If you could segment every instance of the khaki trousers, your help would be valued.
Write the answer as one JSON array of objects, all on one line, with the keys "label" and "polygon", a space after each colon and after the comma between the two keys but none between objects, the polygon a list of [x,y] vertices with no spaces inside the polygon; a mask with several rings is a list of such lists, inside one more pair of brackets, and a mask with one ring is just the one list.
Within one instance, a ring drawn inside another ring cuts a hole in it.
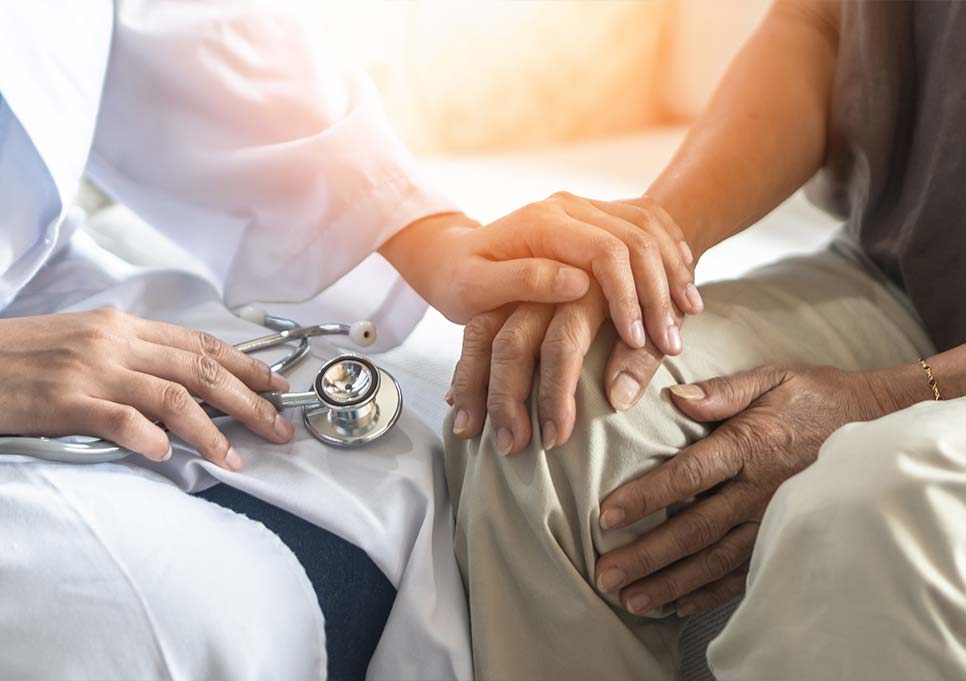
[{"label": "khaki trousers", "polygon": [[[684,620],[664,612],[639,618],[623,611],[616,600],[597,591],[592,577],[598,555],[625,543],[667,518],[661,511],[624,530],[601,531],[598,523],[599,501],[620,484],[634,478],[707,434],[706,428],[677,412],[665,394],[668,385],[726,375],[768,363],[835,366],[852,371],[906,364],[934,352],[906,298],[882,279],[847,242],[840,240],[815,255],[787,259],[738,279],[703,286],[705,311],[684,325],[684,354],[664,361],[639,404],[624,414],[613,412],[604,395],[601,377],[615,334],[611,327],[603,328],[586,360],[576,395],[578,422],[570,442],[545,453],[536,438],[525,453],[507,460],[497,453],[491,428],[471,442],[446,435],[446,468],[456,516],[456,551],[470,602],[475,667],[478,679],[674,679],[680,674],[679,637]],[[830,437],[817,463],[785,483],[768,508],[756,547],[744,602],[711,648],[710,663],[719,679],[962,678],[966,629],[966,400],[924,405],[870,423],[849,425]],[[533,433],[540,431],[531,399]]]}]

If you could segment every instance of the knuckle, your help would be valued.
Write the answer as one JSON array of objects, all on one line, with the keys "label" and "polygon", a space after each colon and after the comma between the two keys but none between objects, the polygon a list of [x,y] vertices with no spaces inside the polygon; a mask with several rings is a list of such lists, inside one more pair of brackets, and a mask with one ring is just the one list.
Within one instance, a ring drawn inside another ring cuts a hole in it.
[{"label": "knuckle", "polygon": [[568,191],[558,191],[551,195],[550,199],[555,199],[565,201],[569,201],[576,200],[578,197],[574,194]]},{"label": "knuckle", "polygon": [[122,324],[126,318],[126,314],[120,310],[114,307],[101,307],[92,311],[91,314],[97,323],[108,326],[116,326]]},{"label": "knuckle", "polygon": [[626,244],[618,238],[609,236],[601,236],[597,238],[597,247],[602,256],[610,260],[621,261],[627,261],[629,258],[629,251]]},{"label": "knuckle", "polygon": [[210,333],[202,331],[197,331],[196,336],[197,344],[200,350],[201,354],[208,356],[216,357],[223,356],[227,349],[225,343]]},{"label": "knuckle", "polygon": [[463,335],[464,348],[477,349],[483,346],[488,346],[499,330],[500,326],[496,317],[489,314],[482,314],[474,317],[465,325]]},{"label": "knuckle", "polygon": [[716,577],[723,576],[732,570],[734,566],[734,562],[732,554],[729,550],[721,546],[713,546],[704,555],[702,559],[702,566],[706,574]]},{"label": "knuckle", "polygon": [[253,377],[263,385],[269,385],[272,378],[272,371],[269,365],[253,357],[248,357],[250,372]]},{"label": "knuckle", "polygon": [[228,445],[227,441],[223,434],[216,428],[212,427],[213,431],[208,438],[207,453],[214,455],[220,460],[222,460],[227,456]]},{"label": "knuckle", "polygon": [[524,220],[539,222],[552,215],[558,213],[557,209],[551,205],[549,201],[540,201],[525,205],[525,206],[519,210],[520,215]]},{"label": "knuckle", "polygon": [[668,603],[673,601],[682,595],[683,590],[678,578],[668,574],[658,581],[658,598],[661,602]]},{"label": "knuckle", "polygon": [[79,339],[88,346],[94,346],[98,348],[98,351],[103,350],[105,346],[120,344],[122,340],[110,326],[106,324],[104,325],[91,325],[84,328],[78,333]]},{"label": "knuckle", "polygon": [[196,375],[199,382],[202,386],[209,388],[216,388],[223,384],[224,380],[224,371],[221,365],[211,357],[207,355],[198,355],[196,361]]},{"label": "knuckle", "polygon": [[716,538],[716,528],[714,522],[704,514],[693,510],[688,516],[688,520],[677,525],[673,528],[671,533],[674,541],[680,550],[691,552],[696,548],[710,545]]},{"label": "knuckle", "polygon": [[658,245],[655,239],[644,231],[638,231],[628,238],[628,244],[637,254],[647,254],[655,251]]},{"label": "knuckle", "polygon": [[682,456],[679,461],[675,476],[684,488],[691,490],[696,490],[702,488],[707,472],[707,466],[702,459],[696,456]]},{"label": "knuckle", "polygon": [[540,351],[541,361],[559,362],[559,360],[578,354],[582,354],[583,349],[573,330],[568,325],[564,325],[555,329],[546,336],[541,344]]},{"label": "knuckle", "polygon": [[644,518],[648,513],[648,505],[647,496],[644,492],[643,485],[634,484],[626,488],[624,495],[620,500],[621,505],[625,508],[625,512],[630,511],[627,517],[633,517]]},{"label": "knuckle", "polygon": [[167,414],[180,414],[185,412],[193,402],[191,396],[187,390],[179,384],[173,383],[169,383],[163,390],[161,396],[161,404],[163,412]]},{"label": "knuckle", "polygon": [[104,427],[108,436],[113,437],[128,435],[132,434],[136,429],[141,417],[140,413],[133,407],[126,405],[119,405],[107,412],[106,421]]},{"label": "knuckle", "polygon": [[276,416],[278,412],[267,400],[254,396],[253,401],[252,410],[256,418],[262,421],[270,423],[274,422]]},{"label": "knuckle", "polygon": [[655,571],[657,567],[653,559],[653,555],[642,547],[637,547],[633,553],[635,566],[638,575],[648,575]]},{"label": "knuckle", "polygon": [[498,333],[493,342],[493,357],[495,361],[502,361],[518,359],[526,356],[529,342],[529,338],[525,331],[521,327],[514,325],[507,325]]}]

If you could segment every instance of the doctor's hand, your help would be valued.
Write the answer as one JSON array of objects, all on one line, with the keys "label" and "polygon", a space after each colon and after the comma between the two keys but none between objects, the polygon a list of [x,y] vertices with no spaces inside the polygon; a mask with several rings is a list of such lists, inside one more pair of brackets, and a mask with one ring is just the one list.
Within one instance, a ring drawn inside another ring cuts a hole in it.
[{"label": "doctor's hand", "polygon": [[891,411],[890,383],[882,372],[852,373],[828,367],[808,368],[766,366],[743,373],[670,388],[673,402],[686,415],[700,422],[723,422],[709,436],[678,453],[675,457],[616,489],[600,503],[602,529],[622,528],[675,503],[697,498],[691,505],[631,543],[601,556],[596,567],[596,581],[602,592],[620,592],[621,601],[631,613],[639,614],[673,603],[681,616],[715,607],[742,593],[762,515],[779,485],[814,462],[822,444],[833,431],[849,422],[872,420]]},{"label": "doctor's hand", "polygon": [[558,303],[578,300],[588,292],[590,272],[600,285],[608,314],[626,345],[637,349],[645,346],[647,341],[662,353],[677,354],[681,351],[678,310],[695,315],[704,307],[693,281],[694,257],[680,229],[660,206],[650,198],[608,202],[591,200],[560,192],[543,201],[530,204],[483,228],[457,214],[435,216],[418,221],[401,231],[379,250],[423,297],[452,320],[463,324],[477,314],[514,302]]},{"label": "doctor's hand", "polygon": [[[594,283],[587,294],[578,301],[557,306],[541,304],[521,304],[476,316],[464,329],[462,352],[447,399],[454,408],[453,433],[462,438],[477,437],[482,431],[485,418],[490,418],[498,449],[504,455],[517,454],[526,448],[533,436],[541,437],[544,449],[563,444],[572,434],[576,416],[575,392],[585,356],[608,314],[608,305],[599,287]],[[632,348],[619,338],[615,342],[604,372],[604,385],[609,401],[616,410],[623,411],[637,403],[661,362],[663,354],[650,343],[642,349]],[[539,361],[540,378],[537,402],[541,434],[532,433],[528,405],[535,364]],[[675,322],[680,325],[684,319],[676,315]]]},{"label": "doctor's hand", "polygon": [[107,439],[157,462],[167,460],[172,452],[168,434],[153,421],[161,422],[210,461],[229,470],[239,470],[242,459],[192,396],[197,396],[243,422],[252,431],[273,442],[282,443],[292,438],[293,428],[257,391],[288,391],[288,382],[261,362],[238,351],[209,334],[163,323],[144,320],[110,308],[84,312],[0,319],[0,432],[8,434],[42,436],[89,435]]}]

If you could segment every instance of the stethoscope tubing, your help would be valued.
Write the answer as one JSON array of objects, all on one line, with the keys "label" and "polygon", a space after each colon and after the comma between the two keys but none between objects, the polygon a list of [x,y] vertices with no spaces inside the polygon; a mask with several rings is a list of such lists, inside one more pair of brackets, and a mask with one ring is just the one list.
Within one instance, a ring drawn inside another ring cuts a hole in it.
[{"label": "stethoscope tubing", "polygon": [[[130,451],[110,441],[98,439],[86,442],[72,442],[44,437],[0,436],[0,455],[16,455],[56,462],[78,464],[106,463],[120,460],[130,455]],[[309,338],[317,336],[332,335],[349,335],[351,325],[338,323],[322,324],[303,327],[293,320],[266,314],[263,325],[278,332],[236,344],[235,348],[246,353],[255,352],[298,340],[298,345],[285,356],[271,366],[272,371],[284,374],[305,360],[311,351]],[[278,410],[301,406],[314,406],[321,403],[315,390],[297,393],[260,393]],[[200,405],[207,415],[212,418],[223,417],[227,414],[202,401]],[[162,422],[159,426],[167,430]]]}]

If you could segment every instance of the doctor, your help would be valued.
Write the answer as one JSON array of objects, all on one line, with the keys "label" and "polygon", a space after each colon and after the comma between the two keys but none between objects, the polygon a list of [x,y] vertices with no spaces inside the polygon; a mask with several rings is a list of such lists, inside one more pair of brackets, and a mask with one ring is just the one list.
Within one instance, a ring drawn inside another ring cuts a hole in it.
[{"label": "doctor", "polygon": [[[271,512],[256,508],[249,496],[340,535],[365,551],[399,591],[393,614],[369,674],[412,677],[469,676],[465,621],[418,596],[437,588],[442,603],[461,603],[458,575],[432,557],[448,555],[447,514],[437,512],[434,494],[442,479],[427,436],[410,423],[410,458],[331,458],[293,435],[293,426],[254,393],[288,388],[287,381],[218,338],[245,339],[253,330],[227,309],[251,301],[299,302],[299,319],[328,318],[335,309],[316,296],[378,250],[421,297],[457,322],[513,301],[556,303],[579,299],[597,279],[622,338],[633,348],[650,340],[668,354],[681,352],[673,308],[696,313],[688,252],[658,213],[631,203],[590,203],[561,195],[483,228],[426,187],[404,147],[390,134],[371,84],[326,53],[322,18],[303,5],[251,2],[183,2],[98,1],[8,3],[0,21],[0,332],[0,432],[37,435],[87,434],[115,440],[157,465],[141,468],[134,462],[78,468],[20,461],[0,464],[0,677],[306,678],[326,675],[318,574],[260,525],[189,496],[222,480],[251,494],[220,497],[220,503],[271,524]],[[207,276],[135,269],[101,248],[81,229],[85,216],[70,206],[85,174],[202,263]],[[354,309],[402,337],[424,308],[410,289],[385,272],[366,280],[369,309]],[[269,443],[288,443],[282,457],[238,427],[221,433],[191,398],[205,398]],[[365,612],[370,583],[355,583],[353,607]],[[549,210],[559,217],[551,227],[536,227]],[[162,419],[176,439],[153,424]]]}]

